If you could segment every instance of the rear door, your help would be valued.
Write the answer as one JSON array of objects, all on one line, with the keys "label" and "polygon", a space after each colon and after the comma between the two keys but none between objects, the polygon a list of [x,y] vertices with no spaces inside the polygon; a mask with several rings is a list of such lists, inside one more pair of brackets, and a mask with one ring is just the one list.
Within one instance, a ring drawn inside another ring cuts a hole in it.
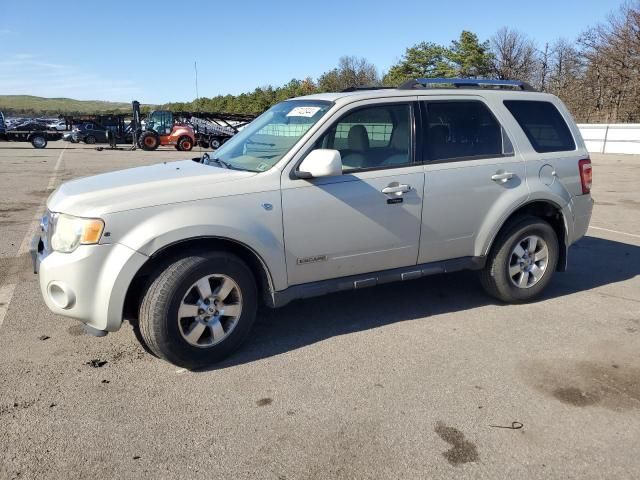
[{"label": "rear door", "polygon": [[[476,240],[489,223],[493,228],[504,211],[510,210],[514,204],[523,202],[528,194],[524,160],[515,153],[507,132],[484,98],[476,96],[456,96],[450,98],[442,97],[421,102],[421,123],[420,127],[422,156],[424,163],[425,180],[419,263],[482,255],[476,248]],[[485,222],[489,217],[495,217],[493,222]]]}]

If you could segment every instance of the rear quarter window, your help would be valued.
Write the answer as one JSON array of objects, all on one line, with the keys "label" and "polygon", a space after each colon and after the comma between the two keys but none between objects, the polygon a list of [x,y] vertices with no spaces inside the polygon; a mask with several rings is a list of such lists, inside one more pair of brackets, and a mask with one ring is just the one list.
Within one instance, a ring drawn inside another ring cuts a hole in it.
[{"label": "rear quarter window", "polygon": [[556,107],[552,103],[544,101],[512,100],[505,100],[504,104],[516,120],[528,138],[536,152],[541,153],[571,151],[576,150],[576,145],[568,125]]}]

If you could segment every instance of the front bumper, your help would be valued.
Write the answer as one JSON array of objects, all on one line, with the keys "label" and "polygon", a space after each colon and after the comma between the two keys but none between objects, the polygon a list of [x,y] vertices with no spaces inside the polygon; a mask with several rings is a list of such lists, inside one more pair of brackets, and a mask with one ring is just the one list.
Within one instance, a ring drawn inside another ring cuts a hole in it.
[{"label": "front bumper", "polygon": [[54,313],[76,319],[98,330],[105,331],[116,331],[121,327],[125,297],[132,280],[140,268],[149,257],[121,244],[83,245],[71,253],[48,252],[45,247],[46,242],[37,235],[31,243],[31,255],[33,260],[34,272],[38,273],[41,292],[48,308]]}]

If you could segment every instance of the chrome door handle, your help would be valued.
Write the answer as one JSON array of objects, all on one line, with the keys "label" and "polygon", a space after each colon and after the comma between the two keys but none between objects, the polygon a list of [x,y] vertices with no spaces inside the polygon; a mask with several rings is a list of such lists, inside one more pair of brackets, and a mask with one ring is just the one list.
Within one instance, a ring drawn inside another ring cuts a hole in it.
[{"label": "chrome door handle", "polygon": [[494,181],[504,183],[509,180],[513,178],[515,176],[514,173],[510,172],[500,172],[500,171],[490,177]]},{"label": "chrome door handle", "polygon": [[410,191],[411,189],[411,185],[393,183],[386,187],[382,189],[382,193],[387,194],[394,194],[400,196]]}]

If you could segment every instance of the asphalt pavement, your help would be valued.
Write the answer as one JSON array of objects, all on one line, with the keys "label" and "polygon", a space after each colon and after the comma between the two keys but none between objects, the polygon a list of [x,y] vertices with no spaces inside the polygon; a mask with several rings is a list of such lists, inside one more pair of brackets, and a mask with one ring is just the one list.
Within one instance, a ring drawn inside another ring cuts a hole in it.
[{"label": "asphalt pavement", "polygon": [[103,339],[86,336],[78,322],[51,314],[43,303],[28,253],[28,244],[49,193],[63,181],[100,172],[194,156],[170,149],[154,152],[98,151],[88,146],[53,142],[42,151],[25,144],[0,144],[0,478],[234,478],[286,479],[381,478],[519,478],[640,479],[640,156],[593,155],[595,209],[589,234],[570,250],[568,272],[557,274],[544,296],[535,303],[513,306],[500,305],[485,295],[470,271],[294,302],[281,310],[262,310],[250,340],[232,357],[208,371],[192,372],[177,368],[146,353],[138,344],[129,325]]}]

